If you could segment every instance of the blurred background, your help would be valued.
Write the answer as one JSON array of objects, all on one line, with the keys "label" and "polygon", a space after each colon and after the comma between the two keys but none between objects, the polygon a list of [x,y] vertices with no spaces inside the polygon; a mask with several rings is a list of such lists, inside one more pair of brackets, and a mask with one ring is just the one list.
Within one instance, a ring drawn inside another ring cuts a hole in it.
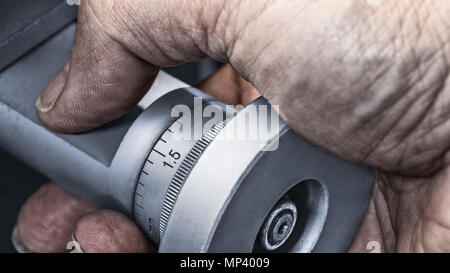
[{"label": "blurred background", "polygon": [[[70,6],[63,0],[1,0],[0,5],[0,79],[5,70],[13,64],[20,61],[25,56],[51,37],[76,20],[76,7]],[[31,194],[47,181],[45,177],[20,162],[5,152],[0,147],[0,252],[15,252],[11,242],[11,233],[22,205]],[[175,68],[167,69],[166,71],[189,84],[194,85],[206,78],[219,68],[221,64],[209,59],[206,59],[196,63],[191,63]]]}]

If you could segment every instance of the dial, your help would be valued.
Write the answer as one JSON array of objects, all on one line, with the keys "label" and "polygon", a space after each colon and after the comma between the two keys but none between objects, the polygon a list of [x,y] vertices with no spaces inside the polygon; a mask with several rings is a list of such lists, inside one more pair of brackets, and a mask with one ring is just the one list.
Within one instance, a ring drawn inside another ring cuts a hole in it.
[{"label": "dial", "polygon": [[[225,125],[226,121],[215,123],[207,122],[212,119],[202,118],[200,139],[194,138],[195,134],[193,130],[187,134],[183,128],[193,123],[193,119],[189,114],[185,114],[174,120],[160,136],[152,148],[143,166],[136,185],[134,200],[134,213],[135,219],[153,243],[155,247],[159,244],[170,216],[171,211],[185,180],[203,151]],[[190,129],[197,126],[191,125]]]}]

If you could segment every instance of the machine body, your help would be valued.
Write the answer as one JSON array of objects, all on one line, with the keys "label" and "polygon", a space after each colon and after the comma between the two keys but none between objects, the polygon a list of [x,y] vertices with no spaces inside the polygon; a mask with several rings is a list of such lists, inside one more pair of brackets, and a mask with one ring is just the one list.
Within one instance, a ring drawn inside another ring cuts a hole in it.
[{"label": "machine body", "polygon": [[[100,207],[118,210],[136,221],[159,252],[338,252],[347,250],[366,210],[373,182],[373,170],[352,164],[329,154],[310,144],[296,134],[277,116],[275,124],[272,118],[275,110],[262,97],[250,105],[265,108],[265,112],[251,115],[249,107],[237,112],[201,92],[161,72],[148,94],[131,113],[122,118],[91,132],[73,135],[58,134],[44,127],[37,118],[34,102],[53,75],[62,67],[69,57],[75,26],[72,24],[0,73],[0,143],[1,147],[80,197]],[[185,114],[174,116],[172,111],[175,105],[184,105],[191,109],[195,108],[196,99],[201,98],[201,106],[215,109],[216,115],[223,117],[222,121],[213,122],[207,118],[202,117],[200,138],[187,139],[176,135],[181,124],[189,124],[193,117]],[[229,138],[239,134],[239,124],[256,125],[262,118],[274,128],[264,139]]]}]

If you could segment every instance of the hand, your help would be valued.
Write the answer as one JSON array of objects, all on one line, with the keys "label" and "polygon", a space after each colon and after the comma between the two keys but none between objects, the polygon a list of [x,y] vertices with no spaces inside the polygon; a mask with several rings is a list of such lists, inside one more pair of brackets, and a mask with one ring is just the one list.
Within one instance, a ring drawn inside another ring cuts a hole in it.
[{"label": "hand", "polygon": [[450,38],[446,17],[450,10],[449,1],[431,1],[385,0],[376,5],[364,0],[331,1],[291,0],[265,1],[242,0],[184,1],[137,0],[132,3],[118,0],[86,1],[80,5],[77,32],[70,62],[47,87],[36,104],[42,121],[50,127],[61,132],[76,132],[88,130],[119,117],[131,109],[147,90],[159,67],[173,66],[208,56],[231,64],[242,77],[250,81],[272,104],[279,105],[281,115],[295,131],[311,142],[345,159],[378,168],[377,177],[369,211],[351,250],[363,252],[368,241],[379,241],[383,251],[450,251],[450,214],[447,209],[450,203],[450,92],[449,88]]}]

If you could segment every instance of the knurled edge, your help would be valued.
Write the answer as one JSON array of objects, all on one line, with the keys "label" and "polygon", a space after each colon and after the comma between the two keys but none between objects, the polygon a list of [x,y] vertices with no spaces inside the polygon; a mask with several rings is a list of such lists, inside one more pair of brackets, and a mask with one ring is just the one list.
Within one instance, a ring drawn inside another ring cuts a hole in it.
[{"label": "knurled edge", "polygon": [[203,152],[219,133],[226,125],[226,120],[215,125],[193,146],[183,161],[172,179],[165,197],[163,205],[161,212],[160,221],[160,237],[162,241],[162,239],[170,216],[179,193],[184,183],[190,172]]}]

